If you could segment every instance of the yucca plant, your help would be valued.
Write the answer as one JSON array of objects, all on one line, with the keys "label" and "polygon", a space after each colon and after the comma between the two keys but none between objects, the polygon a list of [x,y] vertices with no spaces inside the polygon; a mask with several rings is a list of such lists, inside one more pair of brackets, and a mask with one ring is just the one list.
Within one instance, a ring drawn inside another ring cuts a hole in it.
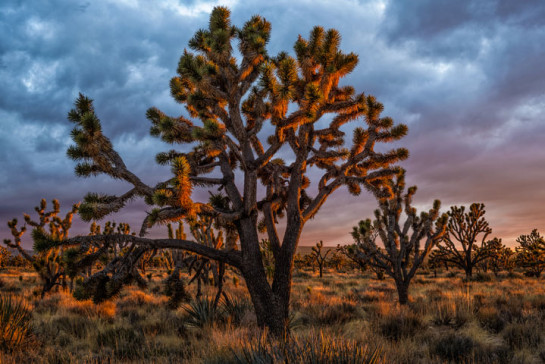
[{"label": "yucca plant", "polygon": [[231,354],[224,354],[208,359],[206,363],[235,363],[239,364],[254,363],[272,364],[277,363],[348,364],[375,364],[386,362],[379,348],[371,349],[369,347],[360,345],[352,341],[341,340],[325,336],[321,332],[304,339],[292,339],[286,342],[271,340],[264,334],[257,340],[242,343],[237,349],[232,349]]},{"label": "yucca plant", "polygon": [[222,317],[222,310],[214,306],[214,298],[209,298],[200,298],[193,301],[183,307],[184,311],[189,315],[186,320],[185,324],[190,327],[196,327],[201,328],[211,326],[215,321],[219,321]]},{"label": "yucca plant", "polygon": [[30,328],[31,313],[29,307],[21,300],[16,299],[11,296],[0,296],[0,348],[4,351],[12,351],[19,347],[29,336],[30,332]]},{"label": "yucca plant", "polygon": [[233,297],[225,293],[221,302],[221,308],[225,314],[227,319],[234,325],[240,325],[245,313],[252,310],[251,302],[247,299],[243,297]]}]

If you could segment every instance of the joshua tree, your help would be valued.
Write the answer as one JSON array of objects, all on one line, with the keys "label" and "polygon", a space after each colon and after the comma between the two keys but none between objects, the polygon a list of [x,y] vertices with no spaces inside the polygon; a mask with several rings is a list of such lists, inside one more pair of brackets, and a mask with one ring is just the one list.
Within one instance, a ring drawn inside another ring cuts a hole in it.
[{"label": "joshua tree", "polygon": [[0,268],[4,268],[8,263],[11,258],[11,254],[9,250],[5,248],[0,246]]},{"label": "joshua tree", "polygon": [[521,246],[516,248],[517,254],[516,260],[519,266],[526,268],[530,276],[540,277],[544,269],[545,271],[545,240],[535,228],[529,235],[520,235],[516,240]]},{"label": "joshua tree", "polygon": [[319,277],[322,278],[323,274],[323,270],[324,264],[328,255],[331,251],[331,250],[326,251],[326,253],[322,255],[323,241],[319,241],[312,249],[311,256],[316,263],[318,264],[319,270]]},{"label": "joshua tree", "polygon": [[[405,193],[405,186],[404,171],[390,184],[394,193],[392,197],[379,199],[379,208],[375,212],[375,219],[372,223],[370,219],[360,222],[353,230],[352,235],[357,244],[355,254],[370,265],[380,269],[393,278],[396,284],[400,305],[408,304],[408,289],[411,280],[430,252],[445,233],[447,217],[445,213],[439,217],[440,201],[435,199],[432,209],[417,216],[416,208],[411,206],[412,198],[416,191],[416,186],[410,187]],[[373,235],[376,231],[385,248],[379,248]],[[406,220],[402,223],[401,218],[402,211],[406,216]],[[420,245],[423,239],[425,244]]]},{"label": "joshua tree", "polygon": [[510,269],[511,262],[511,258],[514,254],[511,249],[502,244],[502,240],[498,238],[494,238],[487,243],[488,254],[489,256],[486,262],[488,266],[493,272],[495,276],[498,276],[499,271],[503,269]]},{"label": "joshua tree", "polygon": [[[108,236],[102,238],[105,243],[122,239],[131,243],[135,250],[121,261],[112,261],[101,276],[118,284],[127,278],[108,273],[112,265],[129,264],[146,250],[168,248],[188,250],[239,269],[246,282],[257,317],[258,325],[268,327],[274,335],[286,334],[294,256],[304,224],[314,216],[333,192],[345,185],[354,196],[360,194],[362,187],[382,196],[392,193],[387,182],[398,169],[393,164],[408,157],[408,151],[402,148],[387,151],[375,149],[375,144],[397,140],[407,133],[406,125],[394,125],[392,118],[379,116],[384,108],[374,97],[356,93],[353,87],[339,84],[340,79],[354,70],[358,61],[357,55],[340,51],[340,34],[334,29],[313,28],[308,40],[299,36],[294,46],[295,58],[283,52],[274,57],[268,56],[266,48],[270,33],[270,23],[255,15],[241,28],[231,25],[229,9],[217,7],[212,11],[208,28],[197,31],[180,59],[177,76],[171,80],[171,93],[176,100],[184,105],[192,118],[167,116],[156,108],[148,109],[147,116],[152,125],[151,134],[173,144],[188,144],[184,151],[176,150],[158,154],[157,162],[172,166],[173,177],[152,187],[147,185],[128,169],[108,138],[104,135],[90,99],[81,94],[68,118],[76,125],[72,133],[75,144],[68,149],[69,156],[78,162],[75,174],[86,177],[103,173],[131,184],[132,188],[120,197],[90,193],[85,198],[79,213],[84,220],[98,219],[123,208],[127,201],[141,196],[150,205],[155,205],[144,222],[139,236]],[[237,230],[241,250],[220,250],[187,240],[144,238],[149,226],[182,220],[199,213],[230,222]],[[273,250],[275,266],[272,284],[268,282],[260,251],[258,225],[264,226]],[[194,187],[218,188],[219,193],[206,203],[194,202],[190,196]],[[343,125],[356,120],[351,149],[345,149]],[[308,166],[322,171],[314,195],[309,189]],[[275,226],[285,216],[285,233],[280,237]],[[97,237],[77,237],[70,242],[90,242]],[[268,133],[266,146],[259,138]],[[287,160],[278,159],[280,149]],[[258,185],[264,186],[258,194]]]},{"label": "joshua tree", "polygon": [[[467,280],[472,277],[473,269],[478,263],[489,257],[489,250],[487,247],[487,237],[491,234],[492,230],[484,217],[485,211],[485,206],[481,203],[474,203],[469,206],[469,211],[465,212],[465,206],[458,207],[453,205],[448,213],[449,218],[448,222],[447,231],[438,247],[438,258],[446,262],[454,265],[465,271]],[[461,245],[461,251],[456,245]]]},{"label": "joshua tree", "polygon": [[[58,246],[42,249],[39,245],[39,241],[36,237],[43,233],[48,229],[48,236],[55,241],[61,242],[66,240],[72,224],[73,215],[77,212],[79,204],[75,204],[69,212],[65,215],[64,219],[58,216],[60,212],[60,206],[58,200],[52,200],[53,210],[46,212],[47,206],[46,200],[42,199],[39,206],[34,208],[39,217],[38,221],[31,219],[30,215],[24,214],[25,225],[18,229],[18,222],[15,218],[8,222],[9,227],[14,240],[5,239],[4,244],[9,247],[16,249],[23,258],[30,262],[38,274],[42,282],[41,299],[52,289],[56,286],[61,285],[61,279],[66,278],[68,261],[70,250],[65,251],[66,246]],[[32,257],[21,245],[21,239],[27,228],[27,224],[33,227],[34,250],[40,252]]]}]

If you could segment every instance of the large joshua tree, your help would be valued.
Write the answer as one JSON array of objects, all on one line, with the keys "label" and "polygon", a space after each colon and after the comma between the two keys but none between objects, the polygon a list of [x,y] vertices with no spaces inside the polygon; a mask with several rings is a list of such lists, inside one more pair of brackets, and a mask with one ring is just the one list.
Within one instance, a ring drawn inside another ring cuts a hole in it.
[{"label": "large joshua tree", "polygon": [[[172,96],[187,109],[191,118],[167,116],[156,108],[149,109],[146,116],[151,122],[151,134],[171,144],[189,146],[156,155],[157,163],[172,166],[173,177],[154,186],[148,186],[129,170],[102,130],[90,99],[81,94],[68,118],[76,125],[72,133],[75,144],[68,149],[68,156],[77,161],[76,174],[85,177],[103,173],[130,183],[133,187],[120,197],[91,193],[86,196],[80,210],[83,220],[99,219],[124,207],[127,201],[138,197],[155,206],[143,223],[140,236],[102,236],[104,245],[125,239],[136,247],[122,261],[112,261],[109,265],[130,263],[146,250],[166,248],[185,249],[238,268],[246,282],[259,324],[278,336],[286,332],[294,256],[303,227],[317,212],[331,194],[344,185],[352,194],[359,195],[362,187],[384,196],[391,193],[388,180],[397,170],[393,164],[408,157],[407,149],[394,149],[386,152],[374,150],[376,143],[398,140],[408,132],[405,125],[395,125],[390,117],[381,117],[383,106],[374,97],[355,93],[353,86],[339,86],[340,79],[353,71],[359,61],[357,55],[340,51],[340,36],[337,30],[314,27],[308,40],[300,36],[294,44],[295,58],[283,52],[273,57],[268,55],[266,47],[270,34],[270,23],[260,16],[254,16],[240,28],[231,24],[229,9],[217,6],[211,13],[208,29],[197,30],[180,59],[176,76],[170,82]],[[177,221],[197,214],[208,215],[236,227],[241,249],[221,250],[186,240],[145,238],[146,230],[153,225]],[[265,228],[274,253],[275,266],[272,283],[268,282],[260,251],[257,225]],[[190,196],[194,187],[217,188],[208,202],[194,202]],[[346,148],[342,126],[352,121],[357,122],[351,148]],[[102,274],[103,280],[124,281],[120,268],[114,276],[107,266]],[[310,166],[322,172],[313,189],[308,174]],[[276,228],[283,217],[285,232],[281,237]],[[77,237],[71,241],[85,242],[97,237]],[[232,45],[238,45],[238,55]]]},{"label": "large joshua tree", "polygon": [[448,213],[449,217],[447,231],[438,247],[437,257],[445,262],[450,263],[460,268],[465,271],[467,280],[472,277],[474,267],[479,263],[489,258],[490,254],[487,237],[493,232],[484,216],[485,212],[485,206],[481,203],[472,203],[466,213],[465,206],[452,206]]},{"label": "large joshua tree", "polygon": [[[394,193],[391,198],[379,198],[379,209],[375,210],[375,218],[373,222],[369,219],[359,222],[358,226],[353,228],[352,235],[357,244],[352,247],[351,254],[375,268],[383,271],[394,279],[398,293],[399,303],[403,305],[408,303],[408,290],[411,280],[433,248],[445,233],[447,218],[446,214],[439,216],[440,200],[435,200],[432,208],[427,212],[423,212],[418,215],[416,209],[411,205],[413,196],[416,191],[416,185],[405,190],[405,183],[404,172],[401,172],[398,177],[390,182]],[[384,248],[379,247],[376,241],[378,236]],[[402,221],[402,211],[406,218]]]}]

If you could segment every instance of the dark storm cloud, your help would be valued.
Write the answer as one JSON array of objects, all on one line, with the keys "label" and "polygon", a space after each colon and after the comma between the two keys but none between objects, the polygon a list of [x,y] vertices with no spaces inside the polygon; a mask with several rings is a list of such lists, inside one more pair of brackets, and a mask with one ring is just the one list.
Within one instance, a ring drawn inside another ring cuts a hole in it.
[{"label": "dark storm cloud", "polygon": [[[545,133],[545,4],[541,1],[351,1],[254,1],[250,2],[184,1],[169,0],[147,3],[135,0],[80,2],[3,1],[0,5],[0,127],[0,230],[4,235],[5,220],[29,210],[42,198],[62,197],[61,202],[66,208],[89,191],[123,192],[128,186],[102,177],[84,180],[73,177],[73,163],[65,157],[71,125],[66,121],[66,115],[79,91],[93,98],[105,132],[131,168],[151,185],[168,175],[168,169],[154,165],[154,154],[169,147],[148,136],[149,124],[144,116],[147,107],[156,106],[175,116],[184,111],[169,95],[168,82],[175,73],[178,60],[189,39],[196,30],[207,26],[209,12],[218,2],[230,6],[234,25],[242,25],[251,15],[262,14],[272,23],[270,54],[285,50],[291,52],[298,33],[306,38],[314,25],[338,29],[343,36],[342,49],[359,54],[359,66],[344,82],[375,96],[385,105],[385,114],[410,126],[409,136],[398,144],[411,150],[411,158],[403,164],[408,170],[408,179],[419,186],[417,202],[427,209],[434,198],[443,199],[443,206],[481,201],[486,203],[492,226],[500,236],[509,237],[528,232],[532,227],[545,228],[540,219],[539,202],[545,198],[541,182],[545,177],[542,137]],[[368,194],[354,201],[343,189],[330,199],[303,233],[303,244],[321,239],[330,244],[346,242],[352,225],[359,219],[369,217],[376,205]],[[120,219],[127,218],[136,226],[145,215],[145,207],[136,201]]]}]

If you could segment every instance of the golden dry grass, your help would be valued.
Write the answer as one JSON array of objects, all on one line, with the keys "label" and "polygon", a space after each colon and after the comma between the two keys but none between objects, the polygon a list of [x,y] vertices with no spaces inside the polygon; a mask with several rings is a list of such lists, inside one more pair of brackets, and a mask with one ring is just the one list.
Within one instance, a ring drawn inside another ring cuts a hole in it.
[{"label": "golden dry grass", "polygon": [[[381,362],[391,363],[511,363],[536,363],[545,360],[545,282],[534,278],[488,277],[482,281],[466,283],[457,277],[418,275],[410,289],[411,303],[406,307],[399,307],[394,283],[388,279],[379,281],[369,274],[327,272],[323,279],[319,279],[316,272],[306,271],[294,274],[291,326],[294,339],[303,347],[322,335],[347,351],[356,348],[379,349]],[[200,328],[188,324],[188,305],[175,310],[169,309],[161,288],[162,272],[155,272],[149,288],[142,290],[134,286],[125,287],[116,299],[96,305],[89,301],[75,301],[68,292],[53,292],[41,301],[33,294],[39,282],[32,273],[10,271],[0,274],[4,283],[1,293],[18,295],[27,300],[32,308],[32,340],[25,351],[0,354],[0,363],[143,362],[168,363],[172,362],[193,363],[229,361],[235,351],[240,350],[247,354],[257,347],[256,337],[260,335],[244,284],[230,276],[226,281],[226,292],[239,301],[236,320],[232,313],[224,313],[212,324]],[[214,288],[205,286],[205,296],[213,297]],[[194,286],[188,289],[194,297]]]}]

